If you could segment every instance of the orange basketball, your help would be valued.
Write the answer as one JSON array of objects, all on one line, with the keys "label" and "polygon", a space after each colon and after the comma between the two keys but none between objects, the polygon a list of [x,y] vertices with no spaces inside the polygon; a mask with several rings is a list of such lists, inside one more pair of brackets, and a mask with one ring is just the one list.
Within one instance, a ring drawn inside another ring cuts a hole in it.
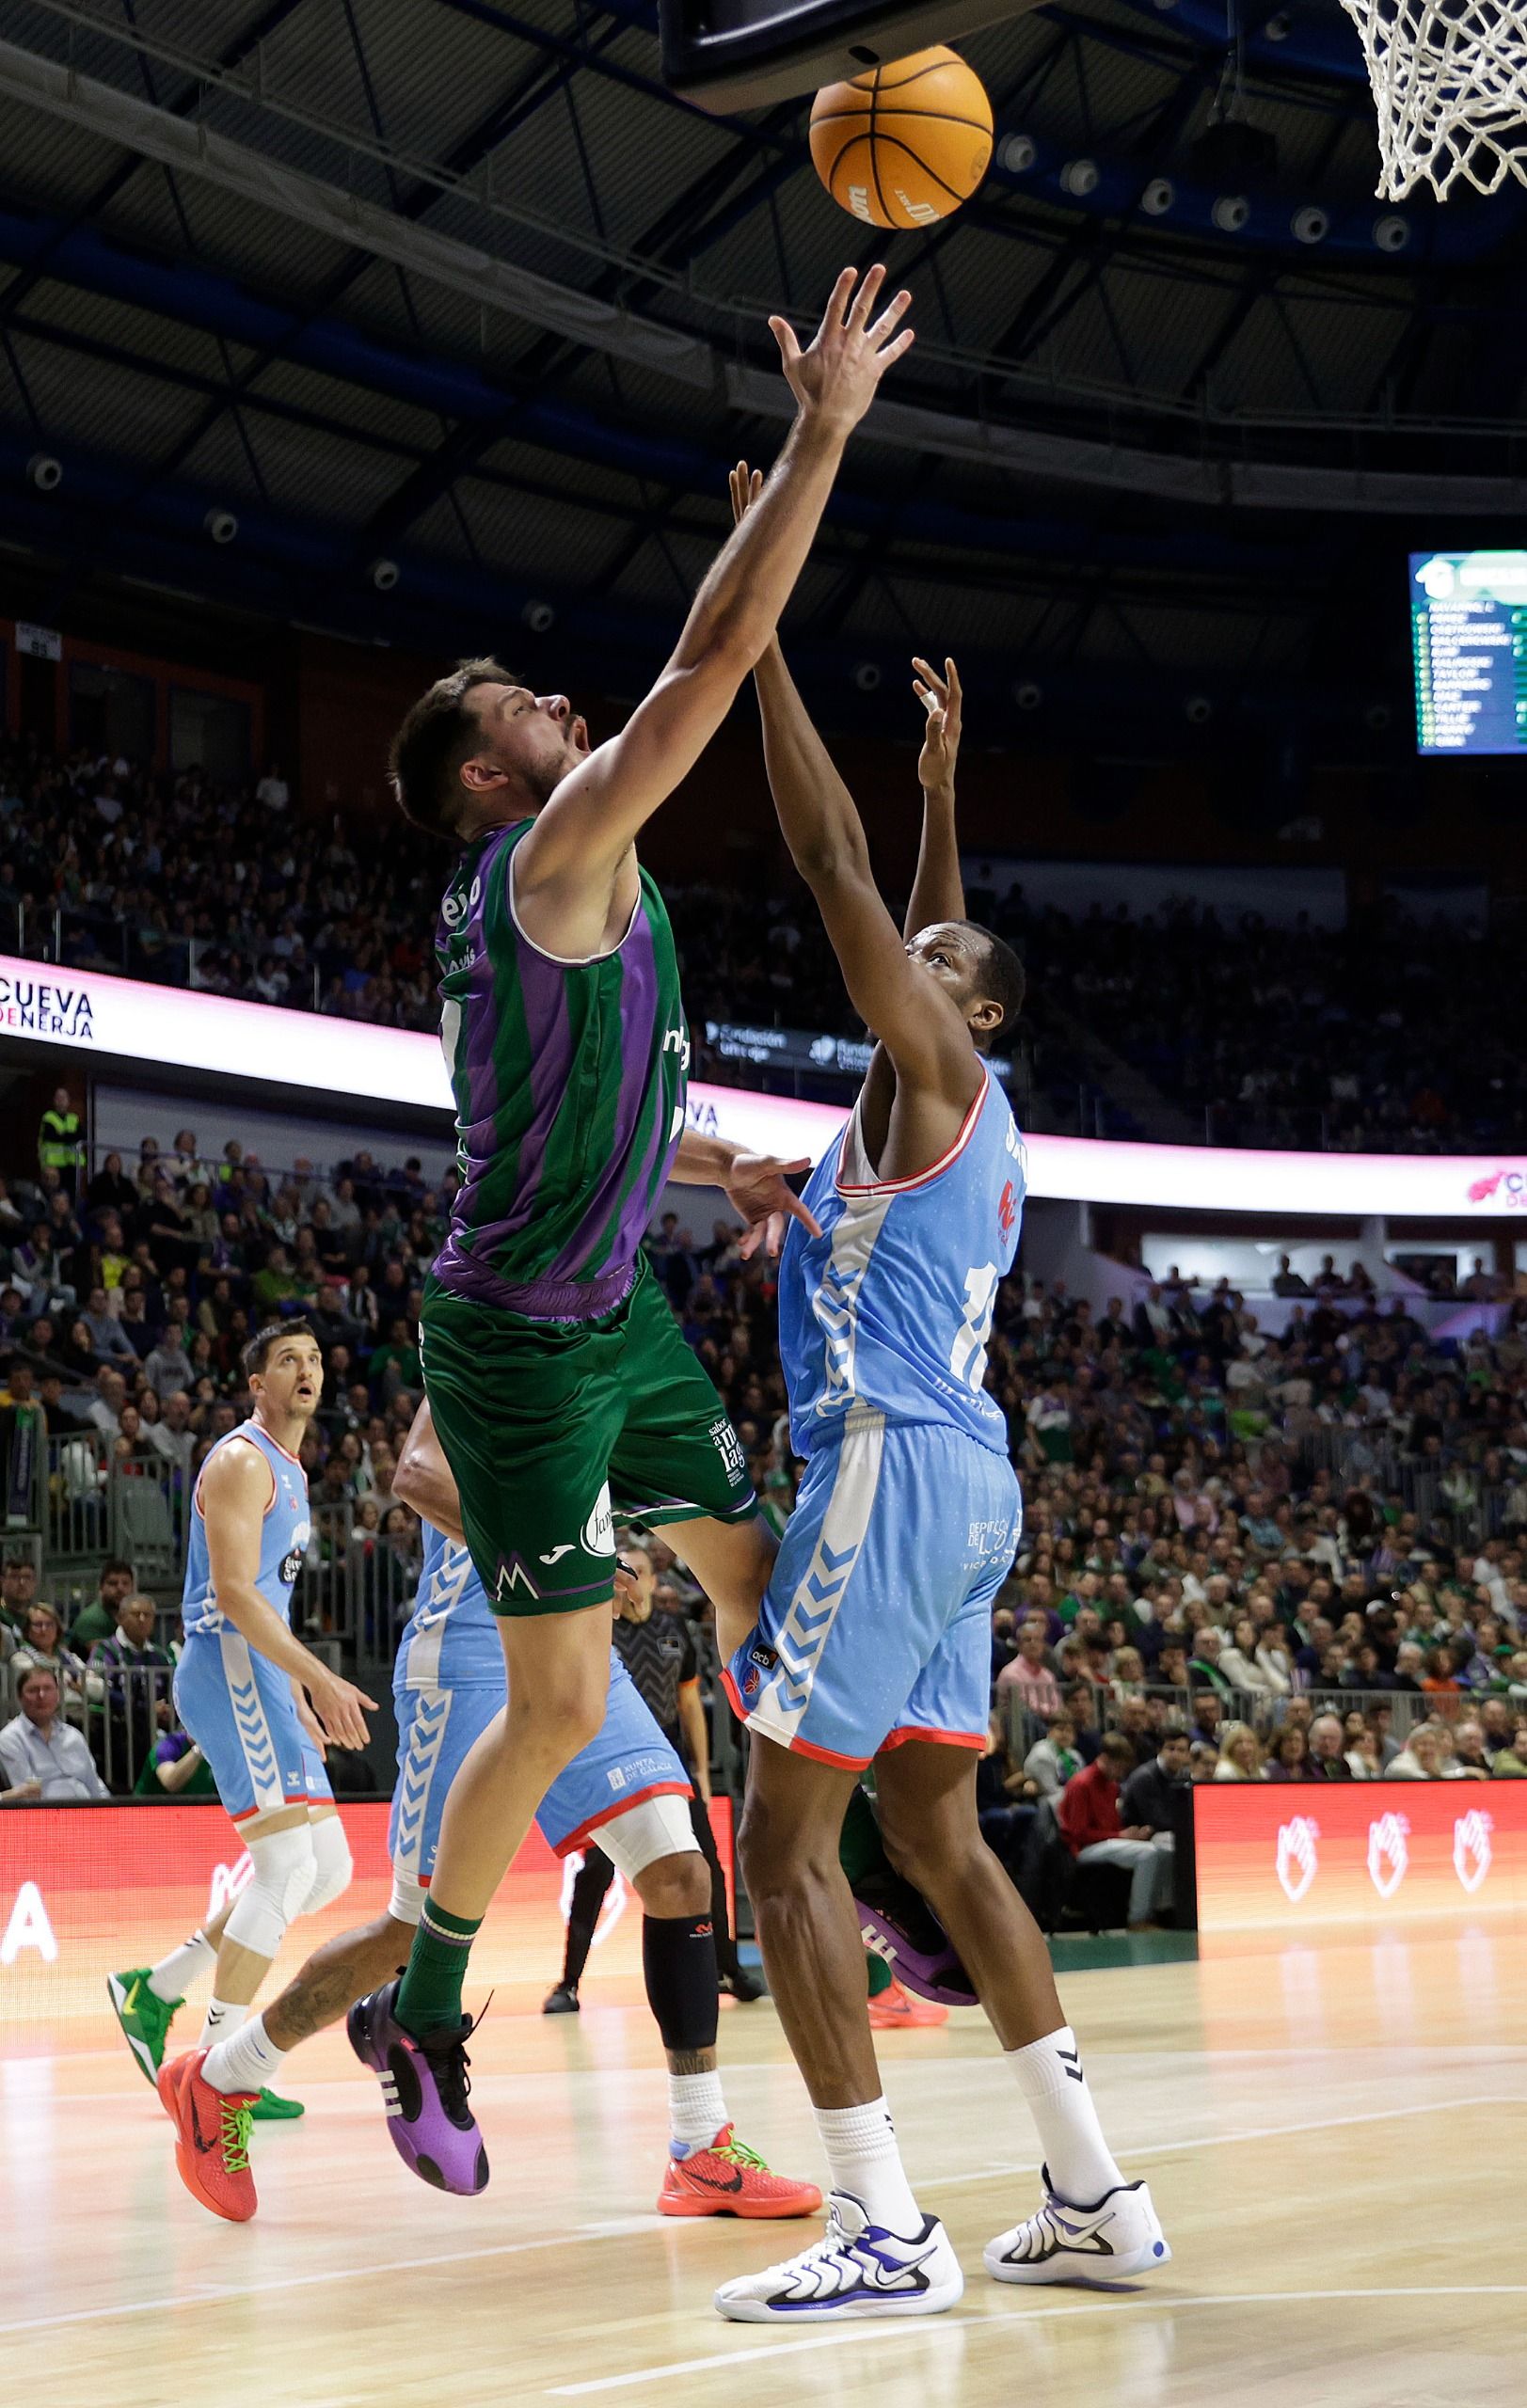
[{"label": "orange basketball", "polygon": [[813,106],[809,142],[816,169],[834,200],[863,222],[884,230],[912,230],[944,218],[976,192],[986,173],[992,150],[993,118],[990,101],[978,76],[951,49],[938,45],[819,91]]}]

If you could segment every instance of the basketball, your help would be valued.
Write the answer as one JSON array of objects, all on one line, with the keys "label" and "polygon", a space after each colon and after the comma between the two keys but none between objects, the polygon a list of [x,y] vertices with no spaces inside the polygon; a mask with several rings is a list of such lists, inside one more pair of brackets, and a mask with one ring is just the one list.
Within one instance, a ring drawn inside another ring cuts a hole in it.
[{"label": "basketball", "polygon": [[812,108],[810,139],[813,161],[823,184],[838,205],[867,224],[892,230],[914,230],[947,216],[974,194],[985,176],[991,154],[993,120],[990,100],[978,77],[950,48],[937,45],[820,90]]}]

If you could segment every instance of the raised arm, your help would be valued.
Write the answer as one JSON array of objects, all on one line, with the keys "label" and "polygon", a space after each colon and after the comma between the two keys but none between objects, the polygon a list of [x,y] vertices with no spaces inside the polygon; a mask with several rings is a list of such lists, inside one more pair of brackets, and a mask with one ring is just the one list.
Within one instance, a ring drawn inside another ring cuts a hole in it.
[{"label": "raised arm", "polygon": [[803,351],[784,318],[770,321],[799,410],[783,452],[746,523],[737,527],[696,595],[676,650],[657,684],[618,736],[596,751],[561,783],[516,852],[516,906],[532,939],[550,951],[576,954],[598,947],[632,845],[643,825],[687,774],[729,711],[740,685],[769,642],[810,548],[849,436],[870,404],[882,375],[913,341],[912,330],[895,331],[911,300],[903,290],[871,321],[885,272],[878,263],[858,283],[851,269],[839,276],[817,336]]},{"label": "raised arm", "polygon": [[802,702],[777,644],[767,652],[754,673],[762,720],[767,769],[780,824],[796,866],[814,894],[854,1007],[891,1056],[899,1080],[963,1108],[970,1103],[980,1075],[964,1021],[937,983],[912,962],[876,884],[859,815]]},{"label": "raised arm", "polygon": [[946,657],[943,676],[920,657],[914,658],[915,692],[928,715],[917,771],[923,795],[923,816],[917,865],[904,927],[908,941],[928,926],[964,919],[965,901],[956,832],[955,773],[962,730],[962,694],[954,659]]}]

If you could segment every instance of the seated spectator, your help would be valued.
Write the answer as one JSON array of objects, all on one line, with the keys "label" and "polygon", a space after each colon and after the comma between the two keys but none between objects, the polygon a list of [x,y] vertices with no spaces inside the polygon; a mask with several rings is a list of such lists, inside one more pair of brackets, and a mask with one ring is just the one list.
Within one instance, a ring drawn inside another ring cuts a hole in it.
[{"label": "seated spectator", "polygon": [[1164,1886],[1163,1872],[1171,1873],[1169,1857],[1156,1846],[1145,1825],[1122,1826],[1119,1809],[1120,1785],[1135,1768],[1133,1749],[1117,1733],[1105,1734],[1096,1762],[1074,1776],[1061,1795],[1057,1811],[1062,1834],[1077,1864],[1106,1864],[1125,1867],[1131,1875],[1127,1922],[1130,1930],[1154,1930],[1155,1902]]},{"label": "seated spectator", "polygon": [[1009,1756],[999,1716],[989,1717],[987,1739],[977,1766],[978,1815],[982,1834],[1010,1875],[1015,1876],[1024,1838],[1033,1820],[1036,1787],[1026,1771],[1014,1771]]},{"label": "seated spectator", "polygon": [[1051,1665],[1043,1624],[1037,1622],[1026,1622],[1019,1632],[1017,1653],[1000,1673],[997,1684],[998,1695],[1012,1693],[1026,1711],[1040,1719],[1046,1719],[1060,1711],[1060,1690]]},{"label": "seated spectator", "polygon": [[0,1805],[32,1802],[57,1804],[109,1800],[110,1794],[95,1766],[84,1735],[62,1719],[57,1680],[51,1669],[34,1665],[20,1685],[17,1715],[0,1730],[0,1779],[7,1784],[0,1792]]},{"label": "seated spectator", "polygon": [[1231,1644],[1220,1649],[1217,1669],[1235,1690],[1257,1696],[1287,1696],[1292,1688],[1292,1675],[1279,1650],[1265,1642],[1250,1613],[1237,1614],[1231,1626]]},{"label": "seated spectator", "polygon": [[1263,1768],[1263,1779],[1274,1782],[1303,1782],[1311,1779],[1308,1741],[1304,1728],[1297,1724],[1284,1724],[1273,1735]]},{"label": "seated spectator", "polygon": [[1519,1721],[1507,1745],[1497,1750],[1491,1764],[1492,1777],[1499,1779],[1527,1779],[1527,1722]]},{"label": "seated spectator", "polygon": [[153,1641],[155,1608],[151,1597],[130,1592],[119,1605],[114,1634],[91,1647],[87,1668],[103,1675],[105,1709],[103,1742],[108,1783],[119,1796],[134,1790],[143,1760],[151,1752],[156,1736],[174,1722],[170,1693],[175,1663],[167,1649]]},{"label": "seated spectator", "polygon": [[1121,1821],[1126,1827],[1144,1827],[1159,1844],[1163,1835],[1174,1842],[1179,1803],[1188,1780],[1189,1743],[1185,1730],[1180,1724],[1168,1722],[1159,1733],[1156,1753],[1148,1763],[1136,1767],[1123,1783],[1119,1803]]},{"label": "seated spectator", "polygon": [[99,1576],[97,1596],[78,1614],[67,1636],[70,1649],[77,1656],[86,1656],[97,1642],[112,1638],[117,1632],[119,1609],[124,1600],[135,1588],[133,1566],[122,1559],[107,1558]]},{"label": "seated spectator", "polygon": [[1490,1766],[1485,1751],[1483,1732],[1479,1720],[1471,1716],[1459,1719],[1453,1732],[1453,1760],[1446,1768],[1447,1776],[1455,1779],[1484,1780],[1490,1778]]},{"label": "seated spectator", "polygon": [[1442,1776],[1441,1746],[1439,1732],[1431,1724],[1420,1723],[1412,1731],[1407,1745],[1387,1767],[1387,1778],[1402,1780],[1440,1780]]},{"label": "seated spectator", "polygon": [[1232,1721],[1225,1726],[1221,1735],[1219,1756],[1215,1774],[1216,1782],[1259,1782],[1262,1778],[1262,1750],[1254,1731],[1245,1721]]},{"label": "seated spectator", "polygon": [[53,1671],[58,1684],[62,1709],[71,1719],[83,1723],[86,1717],[87,1683],[85,1663],[64,1644],[61,1615],[54,1606],[39,1599],[28,1608],[23,1636],[15,1643],[10,1660],[7,1712],[16,1712],[20,1680],[24,1671],[35,1665]]},{"label": "seated spectator", "polygon": [[147,1798],[180,1797],[216,1797],[215,1782],[198,1745],[183,1729],[161,1732],[140,1766],[134,1789],[135,1796]]},{"label": "seated spectator", "polygon": [[1083,1761],[1075,1746],[1075,1726],[1069,1712],[1060,1712],[1049,1717],[1044,1736],[1034,1743],[1024,1759],[1023,1771],[1038,1796],[1057,1798],[1074,1774],[1082,1768]]},{"label": "seated spectator", "polygon": [[36,1567],[28,1556],[14,1553],[0,1565],[0,1619],[17,1639],[24,1636],[28,1613],[38,1595],[38,1576]]},{"label": "seated spectator", "polygon": [[1342,1722],[1334,1713],[1328,1712],[1316,1716],[1309,1727],[1309,1769],[1311,1778],[1325,1781],[1344,1781],[1352,1778],[1345,1757],[1345,1735]]}]

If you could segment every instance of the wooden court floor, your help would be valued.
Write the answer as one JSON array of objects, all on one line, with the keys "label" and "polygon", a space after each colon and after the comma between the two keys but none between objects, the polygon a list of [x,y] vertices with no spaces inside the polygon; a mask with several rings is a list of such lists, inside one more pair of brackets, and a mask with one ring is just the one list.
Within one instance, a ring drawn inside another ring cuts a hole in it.
[{"label": "wooden court floor", "polygon": [[[1021,2103],[979,2018],[885,2040],[882,2056],[915,2182],[946,2221],[968,2273],[963,2305],[930,2321],[782,2335],[722,2323],[708,2305],[717,2280],[778,2255],[813,2227],[667,2223],[652,2211],[662,2162],[663,2093],[656,2037],[637,2004],[589,2005],[579,2022],[495,2010],[477,2038],[473,2085],[494,2167],[477,2201],[443,2199],[411,2180],[391,2154],[372,2086],[331,2035],[295,2059],[310,2111],[303,2124],[256,2131],[261,2214],[240,2229],[206,2218],[181,2191],[158,2105],[103,2025],[100,2051],[15,2059],[0,2067],[0,2176],[4,2241],[0,2375],[6,2399],[36,2408],[159,2408],[168,2399],[275,2408],[444,2408],[501,2401],[726,2402],[789,2397],[907,2408],[1042,2402],[1047,2407],[1452,2408],[1523,2400],[1527,2315],[1527,1940],[1476,1935],[1081,1972],[1065,1988],[1116,2154],[1150,2179],[1176,2257],[1163,2275],[1129,2293],[999,2289],[981,2273],[980,2245],[1036,2198],[1035,2150]],[[769,2004],[724,2011],[726,2083],[740,2131],[782,2166],[819,2175],[812,2127]]]}]

